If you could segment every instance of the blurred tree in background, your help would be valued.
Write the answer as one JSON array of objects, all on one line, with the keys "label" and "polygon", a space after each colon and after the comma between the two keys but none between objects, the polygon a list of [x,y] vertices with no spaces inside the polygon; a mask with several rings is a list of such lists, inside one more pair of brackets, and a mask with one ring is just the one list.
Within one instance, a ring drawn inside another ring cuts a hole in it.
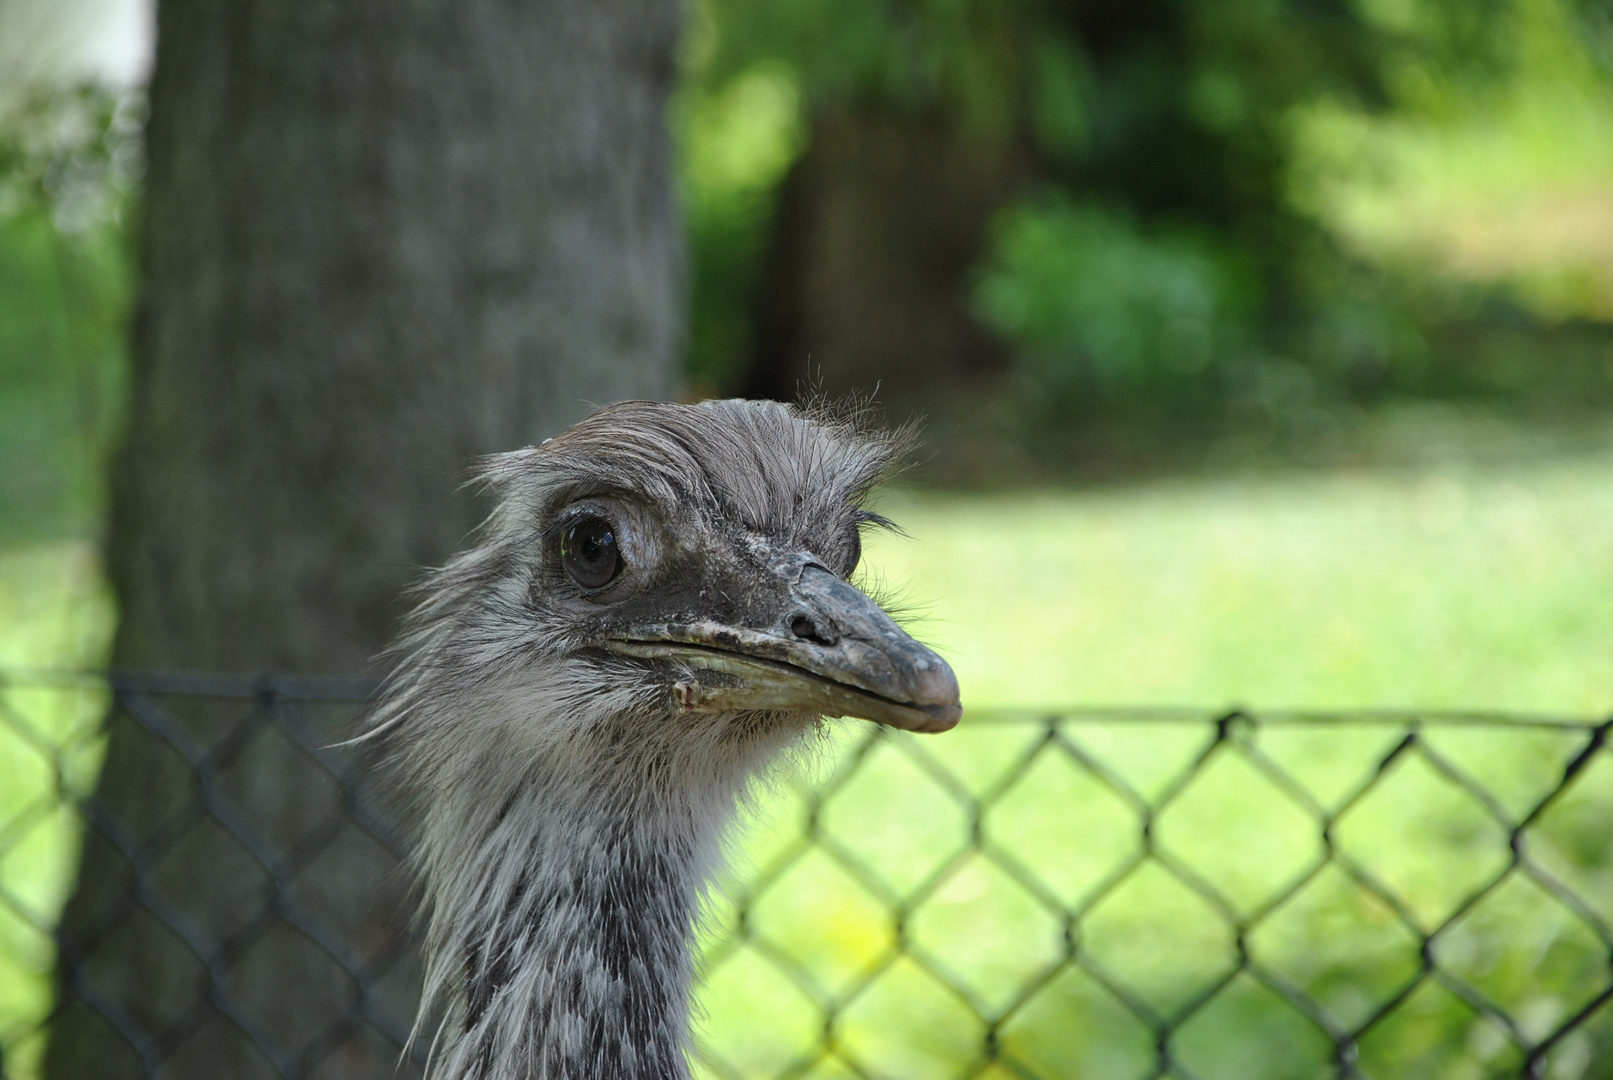
[{"label": "blurred tree in background", "polygon": [[835,393],[878,384],[896,411],[925,406],[941,416],[980,412],[983,398],[1007,407],[1008,431],[1047,430],[1104,420],[1179,435],[1232,422],[1304,426],[1318,402],[1370,403],[1399,395],[1483,394],[1518,390],[1516,351],[1500,348],[1523,332],[1544,352],[1527,375],[1552,386],[1564,373],[1551,367],[1579,349],[1605,399],[1605,335],[1593,324],[1589,344],[1562,330],[1605,319],[1608,291],[1580,264],[1602,265],[1609,247],[1582,239],[1543,243],[1533,209],[1493,218],[1505,187],[1533,192],[1577,167],[1588,182],[1545,232],[1568,239],[1585,216],[1608,218],[1606,14],[1555,0],[1055,3],[1052,0],[916,1],[907,4],[709,1],[698,7],[681,107],[696,279],[691,370],[697,389],[790,396],[804,379]]}]

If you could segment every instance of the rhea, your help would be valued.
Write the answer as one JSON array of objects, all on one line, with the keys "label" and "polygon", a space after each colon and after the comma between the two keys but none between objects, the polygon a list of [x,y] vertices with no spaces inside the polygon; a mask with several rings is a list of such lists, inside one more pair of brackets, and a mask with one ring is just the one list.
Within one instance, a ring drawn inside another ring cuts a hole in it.
[{"label": "rhea", "polygon": [[719,866],[723,835],[748,784],[782,753],[819,733],[826,717],[858,717],[921,733],[951,729],[961,712],[954,672],[852,583],[864,528],[889,524],[864,504],[903,450],[904,439],[848,415],[763,402],[717,401],[691,405],[631,402],[604,409],[541,446],[488,458],[479,474],[496,501],[478,542],[422,583],[370,726],[419,811],[418,868],[429,915],[423,1022],[433,1027],[432,1080],[681,1080],[686,1077],[694,927],[704,887]]}]

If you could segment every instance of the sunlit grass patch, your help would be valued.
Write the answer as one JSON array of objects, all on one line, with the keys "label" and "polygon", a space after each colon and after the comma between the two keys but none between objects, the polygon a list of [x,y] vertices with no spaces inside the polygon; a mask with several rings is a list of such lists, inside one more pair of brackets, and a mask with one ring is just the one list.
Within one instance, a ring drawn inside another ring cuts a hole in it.
[{"label": "sunlit grass patch", "polygon": [[[51,935],[69,891],[82,825],[67,804],[93,790],[102,744],[93,736],[109,696],[96,684],[36,685],[31,672],[100,666],[111,626],[110,605],[93,548],[77,542],[0,551],[0,1046],[5,1046],[7,1075],[25,1078],[36,1076],[44,1039],[32,1033],[51,1007],[55,948]],[[17,675],[25,682],[9,686],[7,675]]]},{"label": "sunlit grass patch", "polygon": [[52,980],[56,959],[53,931],[69,893],[83,825],[72,805],[91,794],[104,746],[96,733],[111,696],[97,683],[12,686],[0,678],[0,1046],[6,1047],[8,1076],[34,1077],[44,1043],[31,1034],[48,1012],[53,999]]},{"label": "sunlit grass patch", "polygon": [[879,576],[918,605],[917,633],[943,651],[958,672],[966,706],[1097,703],[1510,709],[1584,714],[1613,708],[1613,457],[1597,457],[1496,468],[1163,482],[1111,491],[964,496],[904,490],[882,506],[913,538],[871,536],[867,558]]},{"label": "sunlit grass patch", "polygon": [[68,541],[0,549],[0,671],[49,668],[77,669],[101,666],[109,644],[114,616],[110,592],[102,576],[101,561],[93,543]]}]

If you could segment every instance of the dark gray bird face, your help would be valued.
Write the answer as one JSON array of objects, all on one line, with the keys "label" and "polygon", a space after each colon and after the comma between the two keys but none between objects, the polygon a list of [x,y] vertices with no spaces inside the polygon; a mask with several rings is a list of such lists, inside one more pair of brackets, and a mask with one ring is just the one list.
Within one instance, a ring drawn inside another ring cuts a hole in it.
[{"label": "dark gray bird face", "polygon": [[665,693],[669,706],[685,712],[779,711],[860,717],[913,731],[938,732],[953,727],[961,714],[957,681],[947,663],[900,628],[876,602],[845,579],[856,567],[861,545],[858,531],[870,517],[851,503],[811,520],[757,525],[729,507],[695,499],[664,501],[649,493],[620,491],[580,494],[550,508],[542,533],[542,571],[532,578],[531,602],[565,626],[572,649],[632,662]]},{"label": "dark gray bird face", "polygon": [[915,731],[946,731],[961,715],[956,679],[946,662],[903,631],[876,602],[846,580],[858,566],[861,528],[884,521],[861,504],[903,448],[901,437],[867,429],[856,422],[767,402],[721,401],[689,405],[631,402],[604,409],[543,445],[487,459],[480,476],[497,501],[479,542],[426,580],[394,654],[400,659],[371,723],[373,732],[407,729],[422,768],[483,754],[523,760],[581,732],[606,729],[609,745],[634,724],[646,724],[669,745],[698,729],[701,714],[769,715],[785,723],[714,724],[709,732],[780,733],[806,726],[818,715],[856,716]]}]

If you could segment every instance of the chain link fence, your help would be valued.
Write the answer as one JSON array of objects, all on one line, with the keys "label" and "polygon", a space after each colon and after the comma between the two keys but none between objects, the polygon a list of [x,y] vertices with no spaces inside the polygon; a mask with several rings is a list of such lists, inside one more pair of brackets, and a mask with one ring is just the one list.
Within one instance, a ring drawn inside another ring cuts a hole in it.
[{"label": "chain link fence", "polygon": [[[922,739],[854,723],[760,791],[706,925],[696,1073],[710,1077],[1274,1078],[1281,1077],[1613,1077],[1613,723],[1500,716],[1196,714],[1176,710],[974,715],[949,735]],[[418,988],[401,833],[365,785],[364,764],[334,744],[359,713],[365,684],[214,676],[11,676],[0,687],[0,1077],[243,1075],[306,1077],[419,1075],[420,1050],[402,1058]],[[101,759],[122,740],[159,752],[139,785],[99,776]],[[294,801],[276,797],[288,769],[300,773]],[[96,877],[73,886],[81,858]]]}]

